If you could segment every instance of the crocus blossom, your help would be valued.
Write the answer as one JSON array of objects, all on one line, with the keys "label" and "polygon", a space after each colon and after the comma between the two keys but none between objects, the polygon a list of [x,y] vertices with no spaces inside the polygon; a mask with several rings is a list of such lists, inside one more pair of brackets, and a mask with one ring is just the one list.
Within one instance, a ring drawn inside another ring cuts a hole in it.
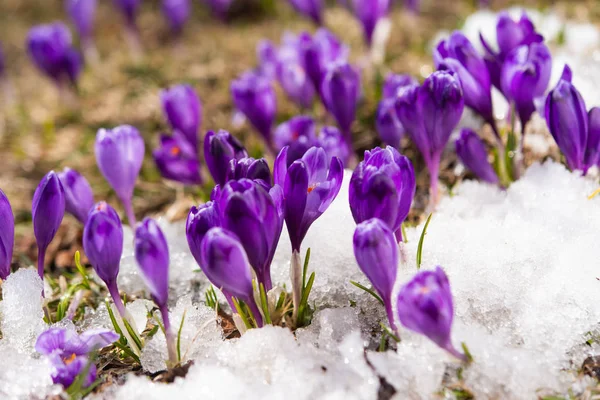
[{"label": "crocus blossom", "polygon": [[255,159],[251,157],[246,157],[238,160],[234,158],[230,161],[226,176],[226,181],[237,180],[245,178],[249,179],[263,186],[267,191],[271,189],[272,185],[272,175],[267,161],[263,158],[259,159]]},{"label": "crocus blossom", "polygon": [[323,0],[289,0],[289,3],[300,13],[310,18],[315,24],[320,25],[322,24],[323,15]]},{"label": "crocus blossom", "polygon": [[94,203],[94,198],[91,186],[85,177],[80,174],[77,171],[67,167],[60,173],[58,175],[64,190],[65,198],[65,205],[66,211],[75,217],[83,224],[86,222],[88,214]]},{"label": "crocus blossom", "polygon": [[97,5],[97,0],[66,0],[65,5],[66,10],[78,33],[83,43],[90,43],[92,39],[94,21]]},{"label": "crocus blossom", "polygon": [[4,192],[0,188],[0,279],[5,280],[11,272],[11,267],[14,243],[14,227],[15,229],[14,217],[10,203]]},{"label": "crocus blossom", "polygon": [[183,136],[183,135],[176,131],[173,136],[161,135],[160,140],[160,147],[154,150],[152,154],[156,165],[163,177],[168,179],[188,185],[198,185],[202,183],[200,172],[200,164],[195,150]]},{"label": "crocus blossom", "polygon": [[287,162],[288,166],[294,161],[301,158],[306,152],[310,148],[318,145],[316,134],[316,128],[314,120],[308,116],[301,115],[294,117],[278,126],[275,131],[274,136],[275,145],[280,151],[284,146],[289,146],[287,154]]},{"label": "crocus blossom", "polygon": [[357,19],[359,20],[362,25],[365,39],[367,44],[371,45],[373,40],[373,35],[375,31],[376,27],[380,20],[386,17],[389,11],[391,0],[350,0],[352,5],[352,10]]},{"label": "crocus blossom", "polygon": [[186,22],[189,18],[190,12],[190,0],[162,0],[162,5],[161,10],[171,29],[175,34],[180,34]]},{"label": "crocus blossom", "polygon": [[182,133],[196,153],[198,146],[198,131],[202,122],[202,105],[199,98],[192,87],[188,85],[176,85],[169,88],[162,90],[160,96],[163,112],[168,122],[173,129]]},{"label": "crocus blossom", "polygon": [[303,43],[304,66],[309,77],[313,83],[316,91],[321,95],[322,82],[326,74],[330,64],[339,63],[344,63],[348,60],[349,54],[349,48],[344,44],[331,32],[324,28],[319,28],[308,43]]},{"label": "crocus blossom", "polygon": [[309,76],[306,71],[304,54],[305,48],[309,45],[311,38],[309,34],[304,32],[296,36],[288,33],[284,35],[283,42],[277,53],[276,75],[279,83],[289,98],[303,108],[306,109],[311,107],[315,93],[315,88]]},{"label": "crocus blossom", "polygon": [[351,133],[350,128],[356,117],[356,110],[361,90],[360,76],[356,69],[347,63],[342,64],[330,64],[326,74],[322,82],[321,91],[324,103],[328,111],[335,118],[340,129],[343,133],[349,146],[351,147]]},{"label": "crocus blossom", "polygon": [[216,184],[223,185],[227,179],[227,174],[231,160],[237,160],[248,157],[248,153],[240,141],[228,132],[221,130],[216,133],[212,131],[207,132],[204,141],[204,158],[207,165],[208,169]]},{"label": "crocus blossom", "polygon": [[493,184],[499,184],[499,179],[491,164],[488,162],[488,154],[484,144],[477,134],[470,129],[465,128],[461,130],[460,137],[456,140],[455,145],[456,153],[463,164],[477,176],[480,180]]}]

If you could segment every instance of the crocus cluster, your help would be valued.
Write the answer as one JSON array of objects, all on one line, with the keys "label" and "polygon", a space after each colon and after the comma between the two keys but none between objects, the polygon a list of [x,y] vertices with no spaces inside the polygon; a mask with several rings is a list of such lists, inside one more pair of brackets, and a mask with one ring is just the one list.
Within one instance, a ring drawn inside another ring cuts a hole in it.
[{"label": "crocus cluster", "polygon": [[565,66],[562,76],[555,88],[550,91],[545,102],[545,116],[548,127],[557,144],[565,158],[570,169],[575,170],[581,170],[585,176],[590,167],[598,164],[600,160],[600,108],[596,107],[591,108],[588,112],[584,101],[580,93],[571,82],[572,76],[569,66]]},{"label": "crocus cluster", "polygon": [[413,76],[407,75],[389,74],[385,79],[382,90],[382,99],[379,104],[377,109],[375,122],[377,131],[380,137],[384,143],[398,149],[400,146],[400,139],[405,135],[405,130],[397,115],[395,107],[396,97],[400,89],[406,86],[418,84],[417,80]]},{"label": "crocus cluster", "polygon": [[86,331],[80,334],[68,329],[60,328],[51,328],[39,334],[35,346],[35,350],[47,358],[52,368],[51,376],[54,383],[62,385],[65,389],[72,385],[79,375],[85,373],[82,387],[89,387],[96,379],[97,369],[94,363],[90,358],[91,353],[109,345],[118,340],[119,335],[109,330],[103,329],[95,329]]}]

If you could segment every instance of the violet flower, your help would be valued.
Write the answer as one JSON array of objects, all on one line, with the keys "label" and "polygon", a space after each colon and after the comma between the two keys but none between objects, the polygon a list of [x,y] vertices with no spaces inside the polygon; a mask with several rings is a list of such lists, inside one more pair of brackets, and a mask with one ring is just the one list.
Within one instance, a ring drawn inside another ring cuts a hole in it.
[{"label": "violet flower", "polygon": [[488,154],[484,144],[477,134],[469,128],[463,128],[460,133],[460,137],[456,140],[455,145],[456,153],[463,164],[477,176],[481,180],[493,184],[499,184],[499,179],[491,164],[488,162]]},{"label": "violet flower", "polygon": [[221,290],[231,304],[232,297],[244,301],[251,311],[259,327],[262,327],[262,317],[253,295],[252,276],[251,268],[243,246],[235,234],[223,228],[216,227],[209,230],[202,241],[199,264],[205,274],[211,283]]},{"label": "violet flower", "polygon": [[590,167],[598,163],[600,154],[600,108],[593,108],[587,113],[585,102],[580,93],[571,82],[571,71],[567,65],[562,76],[556,87],[549,92],[545,104],[545,116],[548,127],[557,144],[564,156],[570,169],[575,170],[581,170],[585,176]]},{"label": "violet flower", "polygon": [[397,332],[392,305],[392,293],[396,279],[398,262],[398,246],[393,231],[389,228],[388,224],[377,218],[372,218],[358,224],[354,233],[353,240],[354,255],[361,270],[367,277],[383,301],[390,326],[394,332]]},{"label": "violet flower", "polygon": [[186,22],[189,18],[191,10],[189,0],[162,0],[162,6],[161,10],[171,29],[174,34],[179,35],[183,30],[184,26]]},{"label": "violet flower", "polygon": [[66,10],[78,33],[84,49],[88,49],[93,47],[93,34],[94,22],[97,5],[97,0],[66,0],[65,4]]},{"label": "violet flower", "polygon": [[14,230],[15,228],[14,217],[10,203],[4,192],[0,188],[0,268],[0,279],[5,280],[11,272],[11,267],[14,243]]},{"label": "violet flower", "polygon": [[112,344],[119,339],[119,335],[112,331],[105,329],[94,329],[86,331],[79,335],[74,331],[68,329],[52,327],[41,333],[38,337],[35,346],[37,352],[48,357],[51,365],[51,376],[54,384],[60,384],[66,389],[72,385],[76,378],[87,370],[87,374],[83,382],[83,387],[89,387],[96,379],[97,368],[89,357],[90,353]]},{"label": "violet flower", "polygon": [[221,226],[220,216],[215,204],[212,200],[197,207],[195,206],[191,207],[191,208],[186,221],[186,237],[190,251],[199,265],[201,262],[201,244],[207,232],[212,228]]},{"label": "violet flower", "polygon": [[154,150],[152,154],[155,162],[162,176],[167,179],[179,182],[185,185],[200,185],[202,181],[200,174],[200,165],[195,150],[183,136],[177,130],[173,136],[161,135],[160,140],[160,147]]},{"label": "violet flower", "polygon": [[32,216],[34,232],[38,248],[38,273],[43,282],[44,276],[44,264],[45,254],[48,246],[55,236],[64,216],[65,210],[65,195],[63,187],[58,176],[54,171],[51,171],[43,177],[35,191],[32,204]]},{"label": "violet flower", "polygon": [[279,214],[277,207],[268,192],[260,185],[248,179],[242,179],[238,181],[230,181],[217,191],[213,193],[213,200],[217,205],[220,215],[220,225],[237,236],[244,249],[250,264],[254,270],[259,283],[263,284],[267,292],[272,288],[270,268],[277,246],[283,225],[283,218]]},{"label": "violet flower", "polygon": [[376,148],[370,151],[365,151],[364,159],[353,172],[349,188],[349,201],[352,214],[354,219],[357,224],[372,218],[377,218],[381,220],[394,232],[397,242],[402,242],[401,225],[408,215],[416,189],[416,180],[412,164],[408,158],[402,155],[394,148],[389,146],[384,149]]},{"label": "violet flower", "polygon": [[275,131],[274,136],[275,147],[280,150],[285,146],[289,146],[287,153],[287,162],[288,167],[294,161],[301,158],[306,152],[310,148],[318,145],[316,134],[316,129],[314,120],[311,117],[302,115],[294,117],[278,126]]},{"label": "violet flower", "polygon": [[414,84],[418,84],[418,82],[413,76],[406,74],[395,74],[391,73],[386,76],[383,84],[382,91],[382,97],[385,99],[394,99],[399,91],[402,87],[409,86]]},{"label": "violet flower", "polygon": [[462,360],[466,360],[466,356],[455,349],[451,341],[451,331],[454,313],[452,296],[448,279],[442,268],[438,266],[434,271],[426,271],[420,272],[410,281],[402,287],[399,293],[397,303],[398,316],[401,322],[406,328],[423,335],[454,356]]},{"label": "violet flower", "polygon": [[302,33],[298,36],[287,34],[277,54],[277,59],[276,76],[281,86],[289,98],[305,110],[312,106],[313,100],[315,93],[315,88],[305,69],[303,53],[303,49],[310,43],[311,39],[309,33]]},{"label": "violet flower", "polygon": [[534,99],[544,94],[550,80],[552,65],[552,58],[548,47],[542,43],[532,43],[530,46],[522,45],[511,51],[507,56],[502,67],[501,78],[502,91],[505,95],[515,106],[520,119],[523,132],[535,109]]},{"label": "violet flower", "polygon": [[206,2],[215,16],[221,20],[225,21],[233,0],[206,0]]},{"label": "violet flower", "polygon": [[229,169],[230,161],[235,159],[238,160],[249,156],[241,142],[228,132],[220,129],[217,133],[209,130],[204,139],[204,158],[207,165],[208,169],[216,184],[223,185],[227,180],[227,173]]},{"label": "violet flower", "polygon": [[333,64],[329,66],[328,71],[322,83],[321,91],[326,108],[335,118],[339,127],[343,133],[350,148],[352,143],[350,128],[355,119],[357,105],[360,94],[360,76],[356,69],[346,63],[342,64]]},{"label": "violet flower", "polygon": [[258,69],[261,75],[267,79],[272,80],[276,78],[277,68],[277,49],[274,45],[270,40],[261,40],[258,44],[256,49],[257,57],[259,61],[259,65]]},{"label": "violet flower", "polygon": [[130,226],[134,229],[136,220],[132,205],[133,190],[142,165],[145,149],[144,142],[138,130],[132,126],[126,125],[121,125],[110,130],[106,129],[100,129],[97,134],[95,145],[95,153],[97,164],[102,174],[115,191],[124,208],[127,215]]},{"label": "violet flower", "polygon": [[347,166],[350,160],[352,149],[348,147],[343,134],[337,127],[331,126],[324,126],[321,130],[317,138],[318,140],[318,146],[324,148],[329,160],[335,157],[339,158],[344,166]]},{"label": "violet flower", "polygon": [[114,5],[117,7],[122,14],[129,29],[137,30],[136,22],[136,18],[138,10],[141,0],[113,0]]},{"label": "violet flower", "polygon": [[304,47],[302,52],[304,59],[304,67],[317,92],[322,96],[320,92],[322,86],[322,82],[327,72],[328,66],[335,63],[343,63],[347,62],[349,55],[349,48],[338,39],[335,35],[325,28],[320,28],[312,37],[310,42],[306,43],[303,42]]},{"label": "violet flower", "polygon": [[84,228],[83,236],[82,240],[85,253],[96,273],[105,283],[118,311],[122,318],[127,318],[127,313],[120,297],[117,282],[117,277],[119,272],[123,246],[123,231],[120,219],[115,210],[105,202],[99,202],[91,210]]},{"label": "violet flower", "polygon": [[158,307],[161,313],[166,338],[169,360],[173,366],[178,362],[175,339],[170,322],[168,308],[169,272],[169,249],[165,236],[157,223],[153,219],[145,218],[136,228],[134,241],[135,253],[135,257],[141,271],[141,275],[151,294],[152,298]]},{"label": "violet flower", "polygon": [[364,34],[365,40],[370,47],[372,45],[373,37],[376,27],[380,20],[387,17],[391,4],[390,0],[351,0],[353,12],[362,25]]},{"label": "violet flower", "polygon": [[382,90],[382,99],[379,104],[376,113],[375,121],[377,132],[384,143],[395,148],[399,148],[401,138],[405,135],[405,130],[398,117],[395,108],[396,95],[401,88],[412,85],[418,84],[418,81],[410,75],[388,74],[384,82]]},{"label": "violet flower", "polygon": [[76,171],[67,167],[60,173],[58,175],[64,190],[65,204],[66,211],[72,215],[83,224],[85,224],[90,210],[94,204],[94,198],[91,186],[85,177],[84,177]]},{"label": "violet flower", "polygon": [[6,66],[4,53],[3,49],[2,42],[0,42],[0,83],[4,83],[3,82],[6,78]]},{"label": "violet flower", "polygon": [[457,125],[462,115],[464,104],[462,88],[456,75],[450,71],[436,71],[429,76],[421,86],[411,85],[400,89],[397,96],[396,109],[400,120],[421,153],[430,172],[431,206],[437,205],[438,195],[438,182],[439,166],[442,153],[448,141],[452,131]]},{"label": "violet flower", "polygon": [[168,122],[173,129],[181,132],[193,148],[196,153],[198,146],[198,131],[202,121],[202,106],[199,98],[191,86],[182,84],[173,86],[169,88],[162,90],[160,95],[163,112]]},{"label": "violet flower", "polygon": [[263,138],[268,148],[271,152],[275,153],[272,141],[272,126],[275,120],[276,108],[276,96],[271,82],[267,79],[253,72],[246,72],[231,83],[231,91],[234,103],[237,109],[242,112],[260,134]]},{"label": "violet flower", "polygon": [[262,185],[265,190],[269,191],[273,185],[272,184],[272,175],[267,161],[263,158],[259,159],[255,159],[251,157],[246,157],[238,160],[234,158],[230,161],[226,176],[226,181],[238,180],[246,178],[251,180],[258,184]]},{"label": "violet flower", "polygon": [[297,12],[306,16],[311,19],[314,23],[318,25],[322,25],[323,21],[323,0],[289,0],[289,2],[294,8]]},{"label": "violet flower", "polygon": [[69,83],[75,85],[82,66],[82,61],[80,55],[72,46],[72,40],[70,31],[61,21],[49,24],[39,25],[30,29],[27,38],[27,44],[28,54],[37,68],[53,80],[57,86],[62,87]]}]

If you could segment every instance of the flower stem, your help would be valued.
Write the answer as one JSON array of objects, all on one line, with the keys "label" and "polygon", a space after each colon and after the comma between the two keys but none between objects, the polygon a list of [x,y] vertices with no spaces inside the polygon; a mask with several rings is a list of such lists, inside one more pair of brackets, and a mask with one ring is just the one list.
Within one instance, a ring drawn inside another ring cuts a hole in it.
[{"label": "flower stem", "polygon": [[169,361],[170,366],[174,366],[179,362],[176,349],[175,337],[171,328],[168,309],[167,305],[163,305],[159,307],[162,318],[165,331],[165,335],[167,346]]},{"label": "flower stem", "polygon": [[131,195],[130,197],[121,199],[129,224],[133,232],[135,233],[136,218],[135,215],[132,204],[132,200]]},{"label": "flower stem", "polygon": [[302,268],[300,255],[298,250],[294,250],[292,255],[290,269],[290,278],[292,283],[293,313],[293,320],[296,321],[298,316],[298,309],[300,305],[302,293]]},{"label": "flower stem", "polygon": [[37,264],[38,268],[38,274],[43,283],[44,279],[44,272],[45,256],[47,248],[45,247],[43,248],[38,248],[38,260]]},{"label": "flower stem", "polygon": [[124,305],[120,296],[116,280],[106,282],[107,288],[119,313],[123,319],[127,319],[127,313]]},{"label": "flower stem", "polygon": [[257,324],[258,329],[259,328],[263,326],[263,322],[262,315],[254,299],[255,298],[251,298],[247,299],[246,304],[249,308],[252,313]]},{"label": "flower stem", "polygon": [[439,171],[441,154],[435,152],[431,157],[427,163],[430,175],[430,199],[429,204],[427,209],[429,213],[436,209],[439,199],[439,187],[438,189]]}]

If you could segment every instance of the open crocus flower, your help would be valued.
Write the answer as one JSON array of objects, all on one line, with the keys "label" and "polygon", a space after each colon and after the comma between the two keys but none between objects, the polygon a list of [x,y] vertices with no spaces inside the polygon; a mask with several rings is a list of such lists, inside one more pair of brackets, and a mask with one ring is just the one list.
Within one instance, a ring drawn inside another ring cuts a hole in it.
[{"label": "open crocus flower", "polygon": [[11,272],[11,267],[14,242],[14,229],[15,225],[14,221],[14,217],[10,203],[4,192],[0,188],[0,267],[0,279],[5,280]]},{"label": "open crocus flower", "polygon": [[477,134],[470,129],[465,128],[461,130],[460,137],[456,140],[455,145],[456,153],[463,164],[477,176],[480,180],[493,184],[499,184],[499,179],[491,164],[488,162],[488,154],[484,144]]},{"label": "open crocus flower", "polygon": [[291,100],[298,104],[301,108],[306,109],[311,108],[315,92],[315,88],[305,69],[303,53],[304,49],[310,42],[312,37],[307,33],[302,33],[298,36],[287,33],[284,37],[283,42],[277,54],[277,58],[276,75],[280,85]]},{"label": "open crocus flower", "polygon": [[311,117],[303,115],[294,117],[278,126],[275,131],[274,140],[276,146],[279,150],[288,145],[287,162],[288,167],[294,161],[301,158],[306,152],[310,148],[318,145],[316,134],[316,128],[314,120]]},{"label": "open crocus flower", "polygon": [[322,24],[323,0],[289,0],[290,4],[300,13],[310,18],[315,24],[320,25]]},{"label": "open crocus flower", "polygon": [[398,316],[403,326],[427,337],[439,346],[461,360],[466,360],[466,356],[455,349],[451,340],[451,331],[454,314],[453,301],[448,279],[443,269],[439,266],[433,271],[421,271],[410,281],[401,288],[397,301]]},{"label": "open crocus flower", "polygon": [[160,142],[160,147],[153,151],[153,157],[158,169],[164,178],[188,185],[200,185],[202,181],[200,174],[200,165],[194,148],[185,140],[181,134],[175,132],[173,136],[161,135]]},{"label": "open crocus flower", "polygon": [[160,96],[163,112],[168,122],[173,129],[182,133],[185,138],[192,147],[195,154],[198,147],[198,133],[202,120],[202,106],[199,98],[192,87],[188,85],[176,85],[169,88],[162,90]]},{"label": "open crocus flower", "polygon": [[71,214],[83,224],[86,222],[88,214],[94,203],[94,198],[91,186],[85,178],[75,170],[71,169],[67,167],[60,173],[58,175],[63,187],[65,195],[65,199],[66,211]]},{"label": "open crocus flower", "polygon": [[87,370],[87,374],[83,382],[83,387],[87,387],[95,381],[97,371],[96,367],[89,358],[90,353],[107,346],[119,339],[119,335],[112,331],[105,329],[95,329],[86,331],[79,335],[74,331],[62,328],[50,328],[38,336],[35,346],[37,352],[48,357],[52,368],[51,374],[53,383],[62,385],[66,389],[73,383],[79,374],[83,373]]},{"label": "open crocus flower", "polygon": [[398,243],[402,240],[401,225],[408,215],[416,189],[416,180],[412,164],[408,158],[399,154],[397,150],[389,145],[386,149],[376,148],[370,151],[365,151],[365,158],[354,171],[350,182],[349,193],[349,202],[353,217],[357,224],[372,218],[377,218],[383,221],[395,234]]}]

